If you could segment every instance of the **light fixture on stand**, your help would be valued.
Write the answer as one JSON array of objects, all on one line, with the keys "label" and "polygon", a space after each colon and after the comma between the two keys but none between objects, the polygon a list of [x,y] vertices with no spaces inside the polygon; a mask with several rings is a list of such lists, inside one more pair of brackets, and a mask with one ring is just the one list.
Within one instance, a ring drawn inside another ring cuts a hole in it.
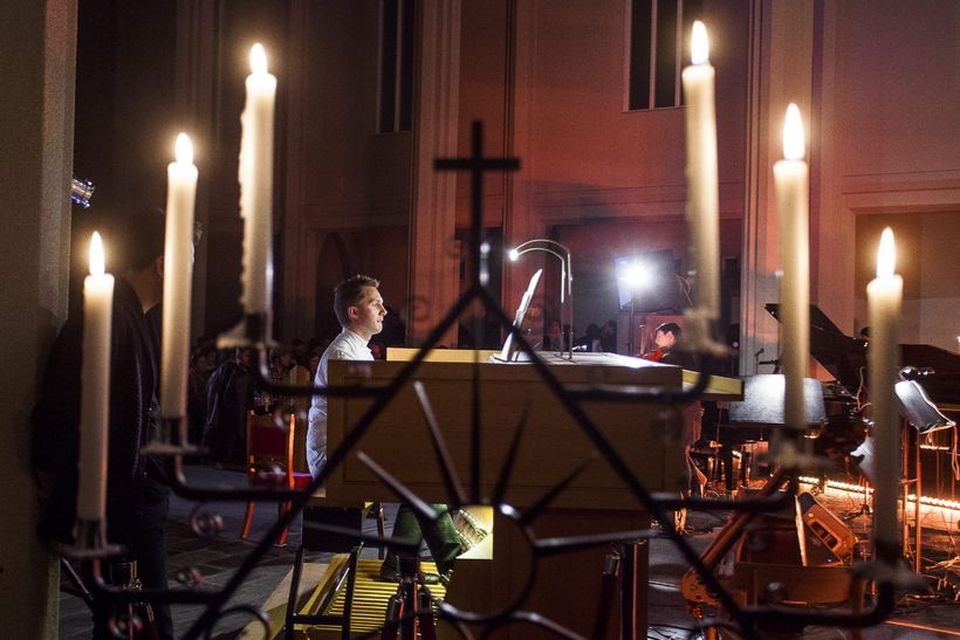
[{"label": "light fixture on stand", "polygon": [[[649,263],[639,258],[629,259],[623,258],[615,261],[618,290],[625,292],[630,305],[630,321],[628,339],[628,355],[633,356],[638,355],[640,351],[637,347],[636,323],[637,294],[648,289],[653,285],[655,278],[655,271]],[[624,296],[621,292],[620,297],[622,309]]]}]

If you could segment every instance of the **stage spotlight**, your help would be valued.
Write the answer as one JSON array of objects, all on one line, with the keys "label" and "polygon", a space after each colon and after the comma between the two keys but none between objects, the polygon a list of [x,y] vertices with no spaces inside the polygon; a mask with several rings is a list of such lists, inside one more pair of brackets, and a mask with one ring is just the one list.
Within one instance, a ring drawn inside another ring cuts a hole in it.
[{"label": "stage spotlight", "polygon": [[626,286],[635,291],[641,291],[650,288],[655,280],[655,273],[651,266],[645,262],[639,260],[625,264],[622,268],[618,277]]}]

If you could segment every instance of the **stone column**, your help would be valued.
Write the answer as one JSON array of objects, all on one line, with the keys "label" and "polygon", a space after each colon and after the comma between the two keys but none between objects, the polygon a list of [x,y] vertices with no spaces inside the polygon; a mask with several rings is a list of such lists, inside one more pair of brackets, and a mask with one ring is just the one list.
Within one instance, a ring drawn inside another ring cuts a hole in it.
[{"label": "stone column", "polygon": [[[520,172],[506,174],[504,232],[504,250],[530,239],[548,237],[548,231],[535,208],[533,200],[534,185],[528,177],[533,175],[533,146],[536,123],[533,118],[533,102],[536,79],[538,22],[536,3],[522,2],[511,5],[513,27],[509,44],[511,57],[506,80],[510,96],[506,129],[508,133],[504,154],[521,158]],[[501,304],[511,318],[536,268],[532,259],[516,264],[504,264]],[[542,305],[543,285],[538,290],[537,303]]]},{"label": "stone column", "polygon": [[0,619],[8,637],[53,638],[58,637],[59,573],[56,556],[34,533],[39,510],[31,471],[29,415],[48,349],[67,312],[70,219],[69,190],[72,168],[77,12],[75,0],[6,0],[0,12],[0,129],[0,182],[3,186],[3,204],[0,215],[4,230],[0,237],[0,275],[3,294],[0,308],[0,348],[4,361],[0,373],[4,415],[0,436],[0,496],[4,516],[0,521]]},{"label": "stone column", "polygon": [[746,185],[741,305],[740,375],[757,373],[756,361],[777,359],[780,348],[778,323],[763,309],[766,303],[779,302],[779,282],[776,273],[781,267],[780,242],[772,169],[773,163],[782,157],[782,130],[784,115],[789,101],[799,105],[809,137],[810,126],[814,21],[813,3],[787,0],[753,0],[750,9],[750,39],[747,80],[748,84]]},{"label": "stone column", "polygon": [[217,30],[218,4],[215,0],[178,0],[176,16],[177,23],[175,85],[175,109],[177,126],[186,131],[192,137],[195,149],[202,150],[196,205],[195,216],[203,235],[195,250],[191,313],[191,345],[197,336],[205,332],[205,320],[209,247],[210,214],[216,135],[216,61],[220,36]]},{"label": "stone column", "polygon": [[[461,7],[460,0],[425,0],[421,5],[420,73],[417,84],[417,111],[414,132],[412,210],[410,225],[410,315],[408,322],[408,343],[419,344],[438,323],[459,295],[459,247],[455,240],[456,172],[434,172],[433,165],[434,157],[456,157],[458,131]],[[441,342],[448,345],[454,344],[456,327]]]}]

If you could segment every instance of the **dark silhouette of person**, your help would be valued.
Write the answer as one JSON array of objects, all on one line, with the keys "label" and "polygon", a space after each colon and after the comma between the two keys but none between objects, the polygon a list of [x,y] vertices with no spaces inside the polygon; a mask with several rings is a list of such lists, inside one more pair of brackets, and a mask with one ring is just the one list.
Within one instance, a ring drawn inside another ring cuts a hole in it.
[{"label": "dark silhouette of person", "polygon": [[[164,529],[170,499],[164,469],[160,462],[140,452],[159,430],[158,382],[159,378],[158,331],[147,314],[161,302],[164,270],[163,260],[164,216],[162,210],[150,210],[124,218],[125,225],[104,230],[106,245],[116,257],[111,333],[106,513],[106,539],[125,548],[124,556],[106,561],[103,573],[107,581],[115,581],[127,563],[136,562],[139,581],[147,589],[167,588]],[[83,318],[74,316],[67,320],[51,351],[32,417],[33,430],[32,459],[46,500],[39,525],[40,532],[61,543],[73,543],[77,499]],[[93,603],[94,638],[114,638],[108,627],[114,608],[96,596]],[[160,639],[173,638],[169,606],[153,604],[155,629]]]},{"label": "dark silhouette of person", "polygon": [[227,359],[214,370],[207,383],[207,413],[203,436],[203,443],[209,450],[208,459],[227,466],[244,466],[246,454],[246,432],[247,412],[253,405],[253,380],[250,371],[250,354],[248,349],[237,349],[233,358]]}]

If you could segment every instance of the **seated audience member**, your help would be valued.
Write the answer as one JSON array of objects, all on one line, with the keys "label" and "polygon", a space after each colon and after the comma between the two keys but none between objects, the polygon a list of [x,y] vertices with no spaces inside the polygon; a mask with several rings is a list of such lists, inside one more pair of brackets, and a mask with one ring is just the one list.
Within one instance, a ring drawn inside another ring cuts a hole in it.
[{"label": "seated audience member", "polygon": [[250,371],[250,353],[248,349],[237,349],[233,357],[226,360],[212,373],[207,385],[207,412],[203,438],[203,444],[209,448],[209,460],[231,467],[245,465],[246,451],[246,432],[247,412],[254,407],[253,381]]}]

